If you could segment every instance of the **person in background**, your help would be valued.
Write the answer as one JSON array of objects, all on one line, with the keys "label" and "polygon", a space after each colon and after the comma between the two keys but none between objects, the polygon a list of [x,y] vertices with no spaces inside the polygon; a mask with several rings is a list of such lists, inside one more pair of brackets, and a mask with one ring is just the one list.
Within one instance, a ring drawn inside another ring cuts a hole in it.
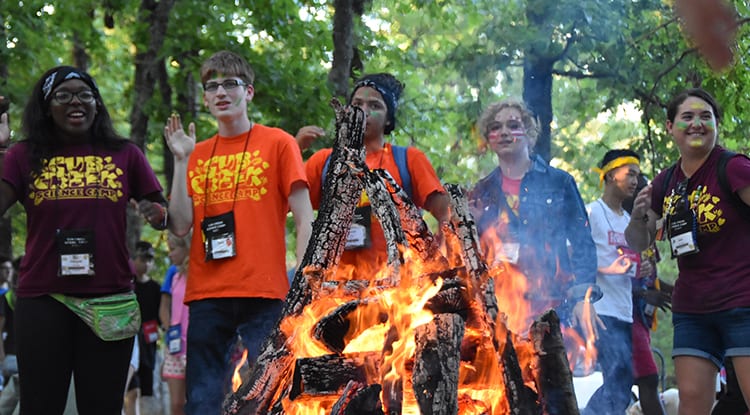
[{"label": "person in background", "polygon": [[[659,392],[659,374],[651,346],[651,340],[650,331],[656,329],[657,321],[657,309],[665,311],[671,307],[671,296],[673,285],[663,280],[658,278],[657,263],[660,259],[660,254],[655,243],[640,254],[640,264],[637,277],[631,280],[633,297],[633,324],[632,329],[634,382],[638,387],[638,398],[643,415],[665,415],[666,411]],[[638,178],[638,184],[633,196],[626,199],[623,203],[623,208],[630,214],[632,210],[635,195],[647,185],[648,181],[642,173]]]},{"label": "person in background", "polygon": [[23,256],[21,256],[11,261],[5,257],[0,263],[0,271],[3,275],[2,276],[7,282],[8,287],[7,291],[0,296],[0,336],[2,336],[0,343],[0,365],[2,377],[4,379],[3,386],[10,378],[10,377],[18,372],[17,365],[14,319],[15,297],[15,293],[17,281],[18,269]]},{"label": "person in background", "polygon": [[180,237],[170,233],[168,237],[169,256],[171,263],[176,265],[177,271],[172,277],[169,289],[169,313],[166,317],[167,324],[165,342],[166,353],[162,371],[162,377],[167,383],[169,390],[171,415],[185,415],[185,401],[186,383],[185,379],[187,339],[189,320],[189,308],[184,303],[191,235]]},{"label": "person in background", "polygon": [[178,272],[178,266],[171,262],[166,271],[161,287],[161,295],[159,311],[159,322],[161,323],[163,331],[165,331],[169,328],[169,324],[171,309],[171,288],[174,275]]},{"label": "person in background", "polygon": [[[550,308],[555,308],[566,325],[584,327],[585,332],[595,332],[596,313],[591,304],[602,295],[596,285],[597,256],[586,210],[573,177],[560,169],[554,168],[533,152],[538,132],[536,120],[522,102],[510,99],[490,104],[478,120],[478,130],[498,159],[498,167],[476,184],[469,194],[469,203],[476,221],[483,252],[489,265],[495,267],[501,264],[519,272],[524,287],[519,294],[528,301],[528,320],[519,325],[518,329],[528,329],[531,320]],[[507,280],[497,280],[495,290],[499,299],[505,295]],[[585,309],[592,318],[583,319]],[[586,294],[591,291],[588,301]]]},{"label": "person in background", "polygon": [[640,173],[640,156],[631,150],[616,149],[607,151],[596,169],[600,176],[599,184],[603,189],[601,197],[586,206],[591,226],[591,233],[596,246],[598,267],[596,281],[603,294],[602,299],[594,304],[597,315],[602,322],[605,330],[600,330],[596,339],[597,359],[603,375],[603,384],[597,389],[588,402],[582,415],[623,414],[628,407],[631,396],[630,388],[633,382],[632,324],[633,306],[631,279],[636,277],[640,262],[640,253],[628,248],[624,235],[630,216],[623,206],[623,202],[634,194]]},{"label": "person in background", "polygon": [[154,264],[155,252],[153,246],[147,241],[138,241],[135,246],[135,251],[133,257],[133,262],[136,273],[135,278],[135,292],[140,308],[142,324],[137,337],[139,348],[139,363],[136,374],[132,377],[127,390],[124,403],[125,415],[134,415],[140,413],[140,396],[153,396],[154,372],[156,361],[157,342],[159,335],[159,318],[158,313],[160,308],[161,286],[148,275]]},{"label": "person in background", "polygon": [[178,115],[170,116],[164,130],[168,145],[174,157],[174,177],[169,209],[171,231],[180,237],[193,230],[185,300],[190,308],[186,374],[187,396],[186,413],[193,415],[218,413],[230,386],[232,370],[229,360],[230,343],[239,335],[248,351],[248,360],[254,362],[259,353],[262,341],[277,323],[289,286],[286,274],[286,255],[285,234],[287,213],[291,210],[295,221],[297,264],[302,260],[311,233],[313,217],[300,149],[293,137],[281,130],[251,122],[248,116],[248,106],[255,93],[254,72],[246,60],[233,52],[221,51],[210,56],[201,67],[204,103],[218,122],[218,131],[213,137],[196,144],[195,125],[191,123],[187,134]]},{"label": "person in background", "polygon": [[[350,105],[359,107],[366,113],[366,127],[363,139],[366,155],[366,163],[369,169],[386,169],[400,186],[404,186],[405,174],[409,175],[412,191],[409,196],[418,207],[426,209],[441,223],[449,219],[448,207],[450,202],[430,162],[423,152],[414,147],[399,147],[386,142],[386,138],[396,127],[396,119],[399,100],[404,87],[393,75],[386,73],[364,75],[355,82],[349,101]],[[382,269],[387,261],[385,236],[371,209],[370,203],[365,192],[356,209],[354,222],[351,227],[362,232],[351,232],[339,264],[339,270],[348,269],[352,279],[370,279],[375,271]],[[321,202],[324,169],[334,149],[326,148],[315,152],[305,163],[305,169],[310,188],[310,197],[313,208],[318,209]],[[322,135],[322,129],[314,126],[305,126],[296,134],[297,142],[304,150],[312,140]],[[405,166],[398,166],[395,151],[405,151]]]},{"label": "person in background", "polygon": [[[750,245],[750,217],[747,213],[750,202],[750,159],[744,156],[728,154],[718,143],[718,132],[722,114],[714,97],[704,89],[694,88],[679,93],[668,103],[666,128],[673,138],[680,155],[674,167],[662,171],[636,196],[630,222],[625,233],[629,246],[640,251],[648,248],[658,235],[669,242],[673,258],[677,258],[678,274],[673,293],[672,313],[674,329],[672,353],[679,392],[681,415],[709,414],[714,403],[717,373],[725,357],[732,360],[740,389],[745,397],[750,396],[750,259],[745,248]],[[728,189],[724,190],[721,177],[725,175]]]},{"label": "person in background", "polygon": [[134,273],[126,242],[127,211],[132,199],[137,202],[138,212],[157,230],[167,226],[166,204],[161,185],[140,148],[116,133],[99,89],[93,78],[83,70],[68,66],[59,66],[47,70],[34,86],[23,113],[21,141],[11,145],[7,113],[0,114],[0,215],[17,201],[25,208],[27,235],[24,258],[20,265],[16,293],[15,318],[21,413],[45,415],[62,413],[65,407],[72,373],[75,383],[77,407],[81,414],[120,415],[133,342],[132,336],[110,341],[128,332],[111,332],[107,326],[96,332],[68,305],[82,297],[90,299],[119,294],[129,297],[126,320],[137,321],[137,305],[131,296]]}]

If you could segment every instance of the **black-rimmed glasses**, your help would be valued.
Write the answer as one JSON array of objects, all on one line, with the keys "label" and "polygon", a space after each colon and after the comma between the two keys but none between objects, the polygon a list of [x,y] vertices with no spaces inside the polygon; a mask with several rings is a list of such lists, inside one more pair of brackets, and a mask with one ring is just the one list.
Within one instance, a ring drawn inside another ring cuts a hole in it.
[{"label": "black-rimmed glasses", "polygon": [[220,85],[226,91],[234,89],[241,86],[246,86],[247,84],[240,80],[232,79],[228,79],[221,82],[213,82],[215,81],[206,82],[203,87],[206,92],[216,92]]},{"label": "black-rimmed glasses", "polygon": [[52,96],[55,101],[60,104],[67,104],[72,101],[73,97],[77,97],[80,102],[85,103],[92,103],[95,99],[95,95],[93,91],[87,90],[77,91],[79,92],[62,91],[58,91],[54,92]]}]

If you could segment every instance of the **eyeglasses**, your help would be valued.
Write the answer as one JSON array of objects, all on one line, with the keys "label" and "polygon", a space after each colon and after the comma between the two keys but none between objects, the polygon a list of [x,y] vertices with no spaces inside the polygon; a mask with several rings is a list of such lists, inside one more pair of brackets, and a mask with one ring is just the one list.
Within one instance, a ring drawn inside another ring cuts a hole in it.
[{"label": "eyeglasses", "polygon": [[84,90],[76,92],[62,91],[57,91],[53,93],[53,98],[57,103],[62,104],[67,104],[71,102],[74,96],[78,98],[81,103],[92,103],[95,99],[95,94],[90,90]]},{"label": "eyeglasses", "polygon": [[221,82],[206,82],[203,87],[206,92],[216,92],[220,85],[226,91],[232,90],[240,86],[246,86],[247,84],[240,80],[232,79],[228,79]]},{"label": "eyeglasses", "polygon": [[505,124],[501,122],[495,121],[490,122],[487,126],[487,131],[489,132],[501,130],[505,126],[510,130],[523,130],[524,126],[523,122],[519,120],[508,120]]}]

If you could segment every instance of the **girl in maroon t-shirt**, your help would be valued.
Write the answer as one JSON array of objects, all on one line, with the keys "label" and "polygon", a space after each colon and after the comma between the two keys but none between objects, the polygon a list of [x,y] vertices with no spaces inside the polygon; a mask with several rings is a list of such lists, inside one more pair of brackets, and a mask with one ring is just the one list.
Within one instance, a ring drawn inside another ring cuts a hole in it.
[{"label": "girl in maroon t-shirt", "polygon": [[17,201],[25,208],[27,235],[24,260],[20,265],[15,312],[20,388],[20,405],[24,414],[45,414],[62,413],[65,408],[71,376],[75,381],[78,407],[81,413],[120,415],[133,338],[105,341],[64,304],[51,296],[90,298],[130,292],[133,288],[133,270],[126,243],[126,210],[132,199],[137,201],[139,211],[151,225],[158,229],[166,228],[166,204],[160,184],[140,149],[116,133],[95,81],[85,72],[67,65],[49,69],[35,85],[23,114],[22,125],[23,140],[9,147],[10,130],[7,114],[0,114],[0,215]]},{"label": "girl in maroon t-shirt", "polygon": [[667,129],[673,137],[681,156],[669,176],[664,170],[636,197],[630,223],[626,231],[627,241],[632,248],[642,250],[658,235],[669,242],[673,257],[677,259],[679,272],[673,293],[673,316],[674,332],[673,355],[680,399],[680,414],[710,414],[714,400],[716,375],[724,357],[730,358],[736,369],[739,384],[744,396],[750,396],[750,256],[746,255],[750,242],[750,221],[746,213],[750,208],[750,161],[746,156],[734,156],[726,164],[726,174],[733,196],[723,189],[719,179],[719,161],[726,150],[717,145],[718,125],[722,114],[713,96],[701,89],[689,89],[673,99],[667,109]]}]

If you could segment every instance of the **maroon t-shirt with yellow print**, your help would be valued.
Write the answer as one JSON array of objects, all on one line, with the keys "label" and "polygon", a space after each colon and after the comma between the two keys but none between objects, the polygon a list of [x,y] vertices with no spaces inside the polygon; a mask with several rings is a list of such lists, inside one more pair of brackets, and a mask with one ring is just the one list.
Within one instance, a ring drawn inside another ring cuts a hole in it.
[{"label": "maroon t-shirt with yellow print", "polygon": [[[120,151],[112,151],[86,144],[60,148],[51,158],[42,160],[42,171],[32,181],[27,144],[20,142],[10,148],[5,157],[2,177],[14,190],[27,215],[27,236],[24,259],[20,267],[17,293],[18,297],[31,297],[54,293],[91,295],[120,292],[132,289],[134,272],[126,244],[126,207],[132,197],[138,200],[149,194],[163,191],[160,184],[142,151],[132,143],[126,143]],[[94,276],[58,276],[59,258],[55,236],[58,230],[94,230]]]},{"label": "maroon t-shirt with yellow print", "polygon": [[[731,200],[731,196],[722,193],[717,174],[717,164],[723,149],[717,146],[702,165],[689,180],[687,194],[697,213],[698,230],[697,235],[698,253],[677,257],[679,272],[673,294],[673,311],[685,313],[709,313],[739,307],[750,307],[750,257],[747,253],[747,248],[750,244],[750,220],[742,216]],[[668,208],[685,201],[671,195],[674,188],[686,178],[678,164],[665,188],[665,172],[660,173],[653,181],[652,202],[651,208],[662,217],[666,216]],[[726,171],[730,187],[734,191],[750,186],[750,159],[738,156],[728,160]]]}]

